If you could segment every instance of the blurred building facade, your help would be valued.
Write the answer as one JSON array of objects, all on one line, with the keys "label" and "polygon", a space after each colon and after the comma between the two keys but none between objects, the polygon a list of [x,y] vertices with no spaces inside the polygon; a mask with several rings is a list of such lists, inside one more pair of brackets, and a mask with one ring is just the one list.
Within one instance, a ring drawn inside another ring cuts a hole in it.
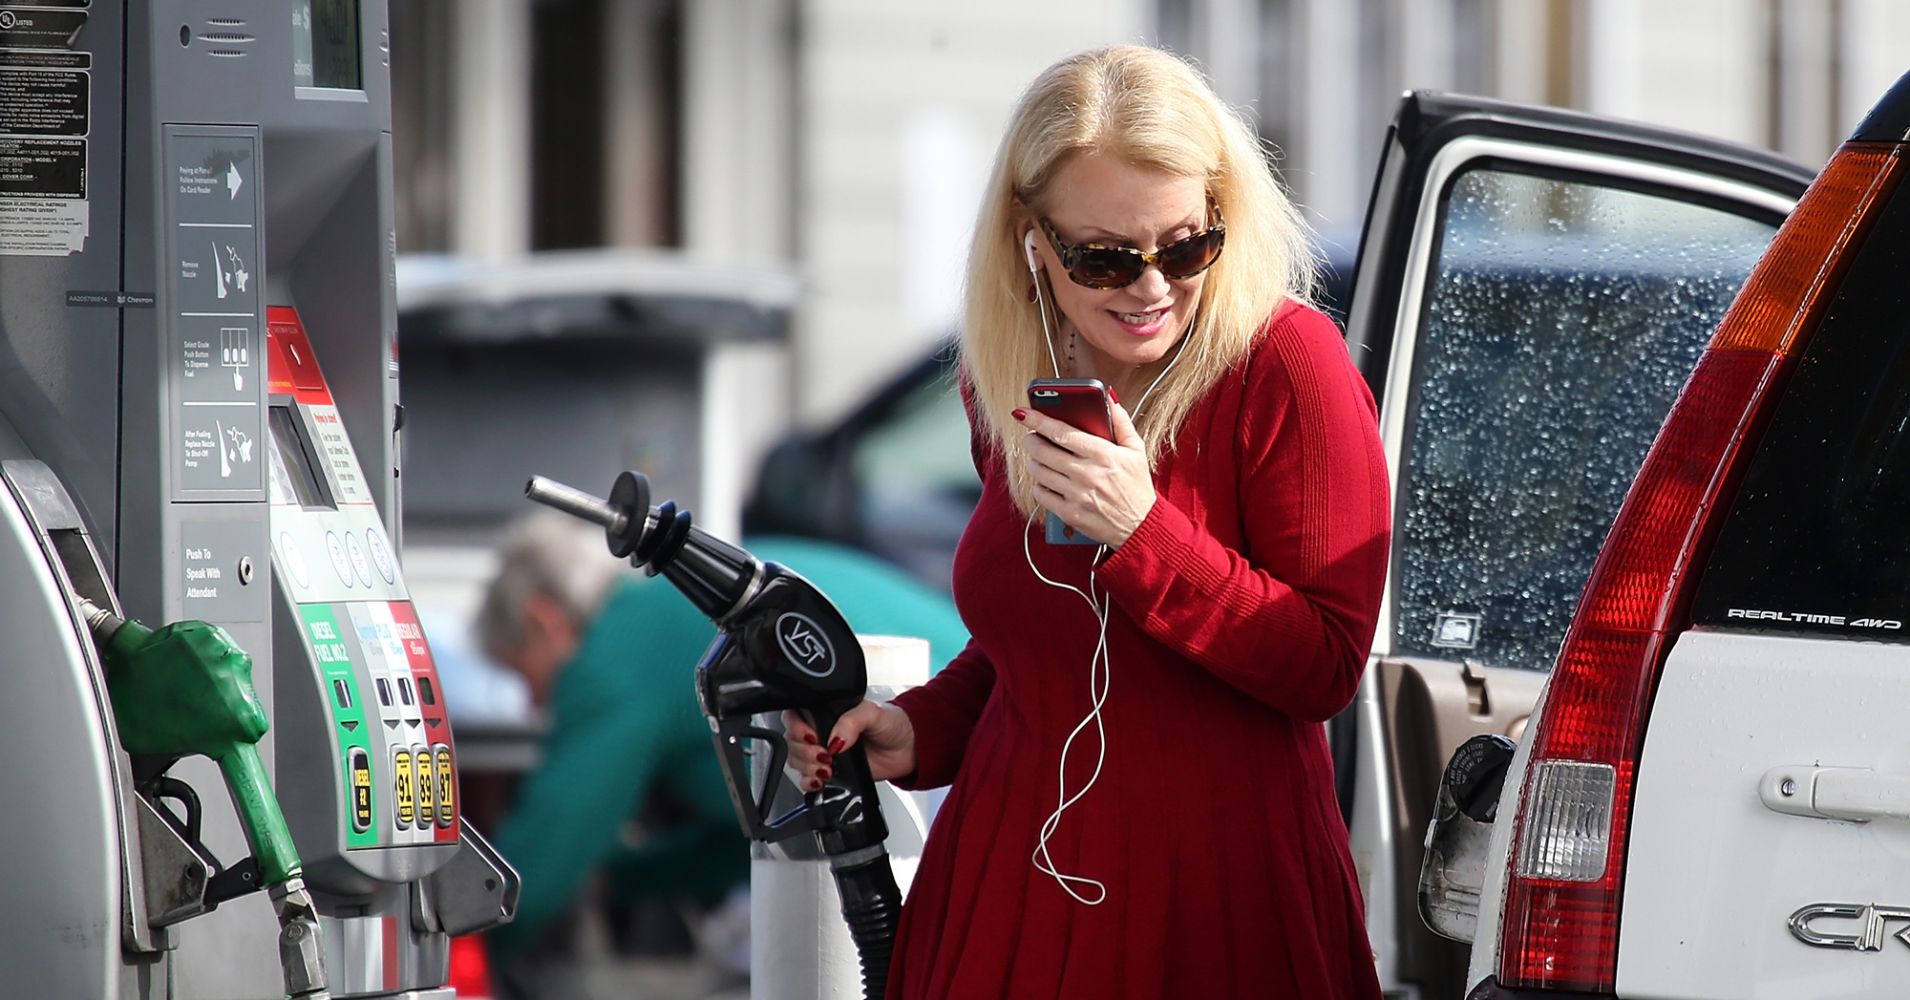
[{"label": "blurred building facade", "polygon": [[954,328],[974,203],[1010,105],[1037,71],[1064,53],[1121,40],[1157,43],[1197,59],[1229,101],[1251,110],[1298,199],[1325,233],[1354,239],[1387,123],[1402,89],[1444,89],[1641,119],[1773,149],[1817,165],[1910,61],[1910,5],[1897,0],[1057,0],[978,0],[933,6],[867,0],[394,0],[392,31],[401,249],[504,257],[544,248],[665,245],[724,262],[789,267],[805,282],[788,393],[801,420],[830,417]]}]

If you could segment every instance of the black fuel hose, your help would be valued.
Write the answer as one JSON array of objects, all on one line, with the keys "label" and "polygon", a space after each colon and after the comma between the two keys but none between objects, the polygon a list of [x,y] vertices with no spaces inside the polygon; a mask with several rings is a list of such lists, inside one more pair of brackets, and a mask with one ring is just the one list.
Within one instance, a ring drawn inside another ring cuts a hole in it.
[{"label": "black fuel hose", "polygon": [[849,854],[830,857],[830,863],[842,904],[842,910],[860,959],[865,997],[869,1000],[882,1000],[885,996],[896,931],[899,921],[902,894],[896,883],[886,850],[878,846]]}]

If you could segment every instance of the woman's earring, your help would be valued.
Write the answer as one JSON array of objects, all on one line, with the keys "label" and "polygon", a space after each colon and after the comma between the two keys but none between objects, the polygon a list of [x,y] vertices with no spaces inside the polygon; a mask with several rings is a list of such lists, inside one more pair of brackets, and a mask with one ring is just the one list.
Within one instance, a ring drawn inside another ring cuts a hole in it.
[{"label": "woman's earring", "polygon": [[1031,281],[1027,289],[1025,297],[1028,304],[1034,304],[1037,300],[1037,290],[1035,284]]}]

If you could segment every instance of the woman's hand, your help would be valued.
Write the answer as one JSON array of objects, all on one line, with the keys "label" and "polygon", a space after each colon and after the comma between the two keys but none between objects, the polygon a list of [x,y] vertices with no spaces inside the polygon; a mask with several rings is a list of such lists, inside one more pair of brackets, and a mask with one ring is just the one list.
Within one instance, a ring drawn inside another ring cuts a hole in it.
[{"label": "woman's hand", "polygon": [[1157,498],[1144,444],[1122,405],[1109,402],[1115,439],[1111,442],[1031,409],[1016,409],[1015,418],[1031,432],[1023,439],[1038,502],[1068,525],[1113,549],[1124,543],[1141,524]]},{"label": "woman's hand", "polygon": [[820,743],[815,729],[796,712],[786,710],[782,716],[789,743],[789,764],[801,772],[804,791],[817,791],[832,775],[834,756],[859,743],[864,745],[872,777],[877,780],[888,780],[913,774],[917,767],[913,726],[906,713],[895,705],[864,700],[838,720],[826,745]]}]

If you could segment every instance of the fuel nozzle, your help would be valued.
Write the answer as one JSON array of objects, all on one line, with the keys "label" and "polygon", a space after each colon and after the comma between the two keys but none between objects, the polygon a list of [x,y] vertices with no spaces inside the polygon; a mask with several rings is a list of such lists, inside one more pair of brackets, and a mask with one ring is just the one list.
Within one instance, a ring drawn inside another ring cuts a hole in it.
[{"label": "fuel nozzle", "polygon": [[[607,500],[541,477],[529,480],[527,497],[604,527],[610,553],[669,581],[716,624],[720,633],[695,670],[696,688],[741,826],[750,837],[768,843],[811,832],[829,859],[852,935],[861,954],[866,995],[884,996],[889,954],[901,900],[884,846],[887,832],[864,748],[858,744],[835,756],[832,779],[780,817],[771,815],[787,750],[783,734],[753,722],[757,714],[797,711],[824,735],[867,694],[866,666],[857,637],[832,601],[801,575],[692,527],[690,514],[669,501],[652,508],[646,479],[629,471],[619,475]],[[769,747],[760,793],[751,786],[751,745]]]},{"label": "fuel nozzle", "polygon": [[256,747],[269,725],[251,679],[252,659],[222,628],[203,621],[182,621],[154,629],[82,599],[80,608],[106,667],[108,689],[122,746],[131,754],[163,757],[204,756],[218,762],[264,887],[268,889],[280,924],[280,956],[287,995],[305,1000],[328,997],[315,907],[302,879],[302,865]]},{"label": "fuel nozzle", "polygon": [[604,527],[610,553],[654,575],[661,573],[704,613],[719,624],[744,600],[760,570],[760,564],[752,555],[693,526],[691,512],[679,509],[672,500],[651,508],[647,479],[629,470],[619,475],[607,500],[540,476],[529,480],[525,494],[531,499]]},{"label": "fuel nozzle", "polygon": [[648,482],[641,474],[625,471],[616,480],[608,500],[542,477],[532,477],[525,492],[532,499],[604,527],[610,552],[653,575],[660,573],[711,619],[725,636],[699,667],[699,691],[706,713],[719,720],[786,710],[803,711],[823,733],[866,695],[866,669],[854,632],[822,591],[785,566],[760,561],[743,549],[693,527],[691,513],[669,501],[650,507]]}]

